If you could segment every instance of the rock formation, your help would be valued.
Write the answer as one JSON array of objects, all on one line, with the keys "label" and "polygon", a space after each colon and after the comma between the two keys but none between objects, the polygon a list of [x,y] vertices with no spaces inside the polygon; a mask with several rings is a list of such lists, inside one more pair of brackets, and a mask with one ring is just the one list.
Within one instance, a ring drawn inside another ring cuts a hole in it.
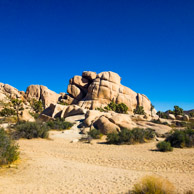
[{"label": "rock formation", "polygon": [[42,101],[44,106],[45,106],[45,108],[49,106],[52,103],[57,103],[60,96],[60,95],[56,93],[53,91],[52,91],[45,86],[39,85],[32,85],[28,86],[28,87],[26,91],[26,97],[28,100],[33,99],[35,99],[39,101],[40,100]]},{"label": "rock formation", "polygon": [[75,76],[71,79],[70,79],[67,91],[69,93],[64,96],[63,102],[65,102],[68,104],[76,104],[84,108],[89,109],[93,109],[106,106],[108,104],[112,101],[116,103],[123,103],[128,106],[128,110],[132,113],[134,109],[138,106],[143,106],[146,113],[149,115],[151,114],[151,103],[149,99],[145,95],[141,94],[135,92],[129,88],[124,86],[120,83],[122,78],[116,73],[112,72],[104,72],[97,74],[94,72],[86,71],[82,73],[82,76]]}]

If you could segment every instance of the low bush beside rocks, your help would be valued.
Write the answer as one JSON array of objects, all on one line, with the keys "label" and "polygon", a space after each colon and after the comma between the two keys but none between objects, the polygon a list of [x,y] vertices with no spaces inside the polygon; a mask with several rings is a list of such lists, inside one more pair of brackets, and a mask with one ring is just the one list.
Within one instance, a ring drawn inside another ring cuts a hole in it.
[{"label": "low bush beside rocks", "polygon": [[116,145],[123,144],[131,144],[140,143],[144,143],[149,140],[151,140],[155,137],[155,133],[154,130],[147,128],[148,129],[135,128],[131,130],[126,129],[122,129],[121,131],[116,134],[117,133],[109,133],[107,136],[107,143],[110,144],[118,144]]},{"label": "low bush beside rocks", "polygon": [[10,137],[4,130],[3,128],[0,128],[0,166],[6,164],[11,164],[9,163],[13,162],[18,159],[19,155],[18,148],[19,150],[19,147]]}]

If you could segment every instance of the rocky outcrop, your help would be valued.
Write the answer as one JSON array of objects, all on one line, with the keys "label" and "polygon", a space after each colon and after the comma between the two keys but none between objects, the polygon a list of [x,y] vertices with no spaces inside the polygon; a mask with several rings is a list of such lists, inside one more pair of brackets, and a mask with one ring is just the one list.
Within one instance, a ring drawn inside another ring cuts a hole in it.
[{"label": "rocky outcrop", "polygon": [[68,92],[62,100],[68,104],[76,104],[83,108],[90,109],[94,109],[100,107],[104,107],[112,101],[116,103],[123,103],[128,106],[128,110],[132,113],[134,109],[138,106],[143,106],[145,111],[149,115],[151,115],[151,103],[149,99],[145,95],[141,94],[135,92],[129,88],[124,86],[120,83],[122,78],[116,73],[112,72],[104,72],[97,74],[94,72],[88,71],[84,71],[81,76],[75,76],[71,79],[70,79],[67,92]]},{"label": "rocky outcrop", "polygon": [[39,85],[32,85],[28,86],[28,87],[26,91],[26,97],[29,99],[35,99],[39,101],[40,99],[43,103],[46,109],[51,103],[57,103],[60,96],[60,95],[56,93],[53,91],[52,91],[45,86]]},{"label": "rocky outcrop", "polygon": [[6,98],[6,97],[11,98],[20,98],[22,96],[18,90],[12,86],[11,86],[7,84],[0,83],[0,97],[2,100]]}]

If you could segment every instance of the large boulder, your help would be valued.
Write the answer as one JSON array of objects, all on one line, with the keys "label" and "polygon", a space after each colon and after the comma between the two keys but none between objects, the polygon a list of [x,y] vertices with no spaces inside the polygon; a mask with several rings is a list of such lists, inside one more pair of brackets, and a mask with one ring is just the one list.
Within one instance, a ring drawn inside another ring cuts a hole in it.
[{"label": "large boulder", "polygon": [[99,129],[101,133],[106,135],[107,134],[112,133],[116,133],[120,131],[120,127],[113,123],[109,121],[109,119],[104,116],[102,116],[97,120],[95,121],[93,125],[94,125],[95,128]]},{"label": "large boulder", "polygon": [[120,127],[121,128],[123,128],[132,129],[136,127],[136,125],[131,119],[130,115],[126,114],[117,114],[115,113],[109,120]]},{"label": "large boulder", "polygon": [[168,114],[168,119],[175,120],[176,119],[175,115],[171,114]]},{"label": "large boulder", "polygon": [[109,116],[109,118],[110,116],[111,118],[110,113],[101,112],[96,110],[90,110],[86,112],[85,117],[84,124],[89,127],[90,126],[100,117],[103,115],[107,117]]},{"label": "large boulder", "polygon": [[147,129],[145,128],[150,128],[154,130],[156,132],[157,136],[162,137],[169,133],[172,129],[172,128],[166,125],[153,123],[153,122],[144,121],[140,121],[136,123],[137,127]]},{"label": "large boulder", "polygon": [[76,105],[69,105],[66,109],[64,113],[62,114],[64,114],[63,117],[65,118],[71,116],[77,115],[81,115],[86,113],[86,110]]},{"label": "large boulder", "polygon": [[28,110],[24,110],[20,113],[19,118],[20,121],[25,121],[34,122],[35,121],[34,117],[30,114]]},{"label": "large boulder", "polygon": [[84,95],[81,89],[75,85],[73,84],[69,84],[68,87],[67,92],[73,97],[77,100],[79,100],[83,99]]},{"label": "large boulder", "polygon": [[96,72],[89,71],[85,71],[82,73],[82,77],[88,79],[90,81],[94,80],[94,78],[95,80],[97,75]]},{"label": "large boulder", "polygon": [[28,87],[26,91],[26,96],[29,100],[31,99],[42,100],[43,103],[46,108],[50,106],[51,103],[55,103],[56,104],[58,102],[60,95],[56,93],[53,91],[52,91],[45,86],[39,85],[32,85],[28,86]]},{"label": "large boulder", "polygon": [[184,115],[183,118],[184,121],[189,121],[189,116],[188,115]]},{"label": "large boulder", "polygon": [[178,120],[183,120],[183,116],[181,115],[177,115],[176,118]]}]

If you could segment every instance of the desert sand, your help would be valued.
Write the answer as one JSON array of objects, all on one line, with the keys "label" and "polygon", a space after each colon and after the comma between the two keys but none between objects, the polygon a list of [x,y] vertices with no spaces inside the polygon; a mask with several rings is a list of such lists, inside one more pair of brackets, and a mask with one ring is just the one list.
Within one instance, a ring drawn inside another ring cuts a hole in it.
[{"label": "desert sand", "polygon": [[126,193],[137,182],[143,177],[147,175],[155,175],[165,177],[174,184],[178,192],[183,193],[184,191],[194,189],[194,149],[174,149],[174,151],[169,153],[163,153],[154,151],[156,142],[136,145],[108,145],[101,143],[94,142],[91,144],[81,142],[75,143],[70,143],[69,139],[64,138],[65,134],[61,132],[51,131],[50,140],[38,139],[27,140],[23,139],[19,140],[20,150],[20,160],[16,167],[0,169],[0,193],[13,194],[34,193],[39,194],[50,193],[54,194],[63,193]]}]

